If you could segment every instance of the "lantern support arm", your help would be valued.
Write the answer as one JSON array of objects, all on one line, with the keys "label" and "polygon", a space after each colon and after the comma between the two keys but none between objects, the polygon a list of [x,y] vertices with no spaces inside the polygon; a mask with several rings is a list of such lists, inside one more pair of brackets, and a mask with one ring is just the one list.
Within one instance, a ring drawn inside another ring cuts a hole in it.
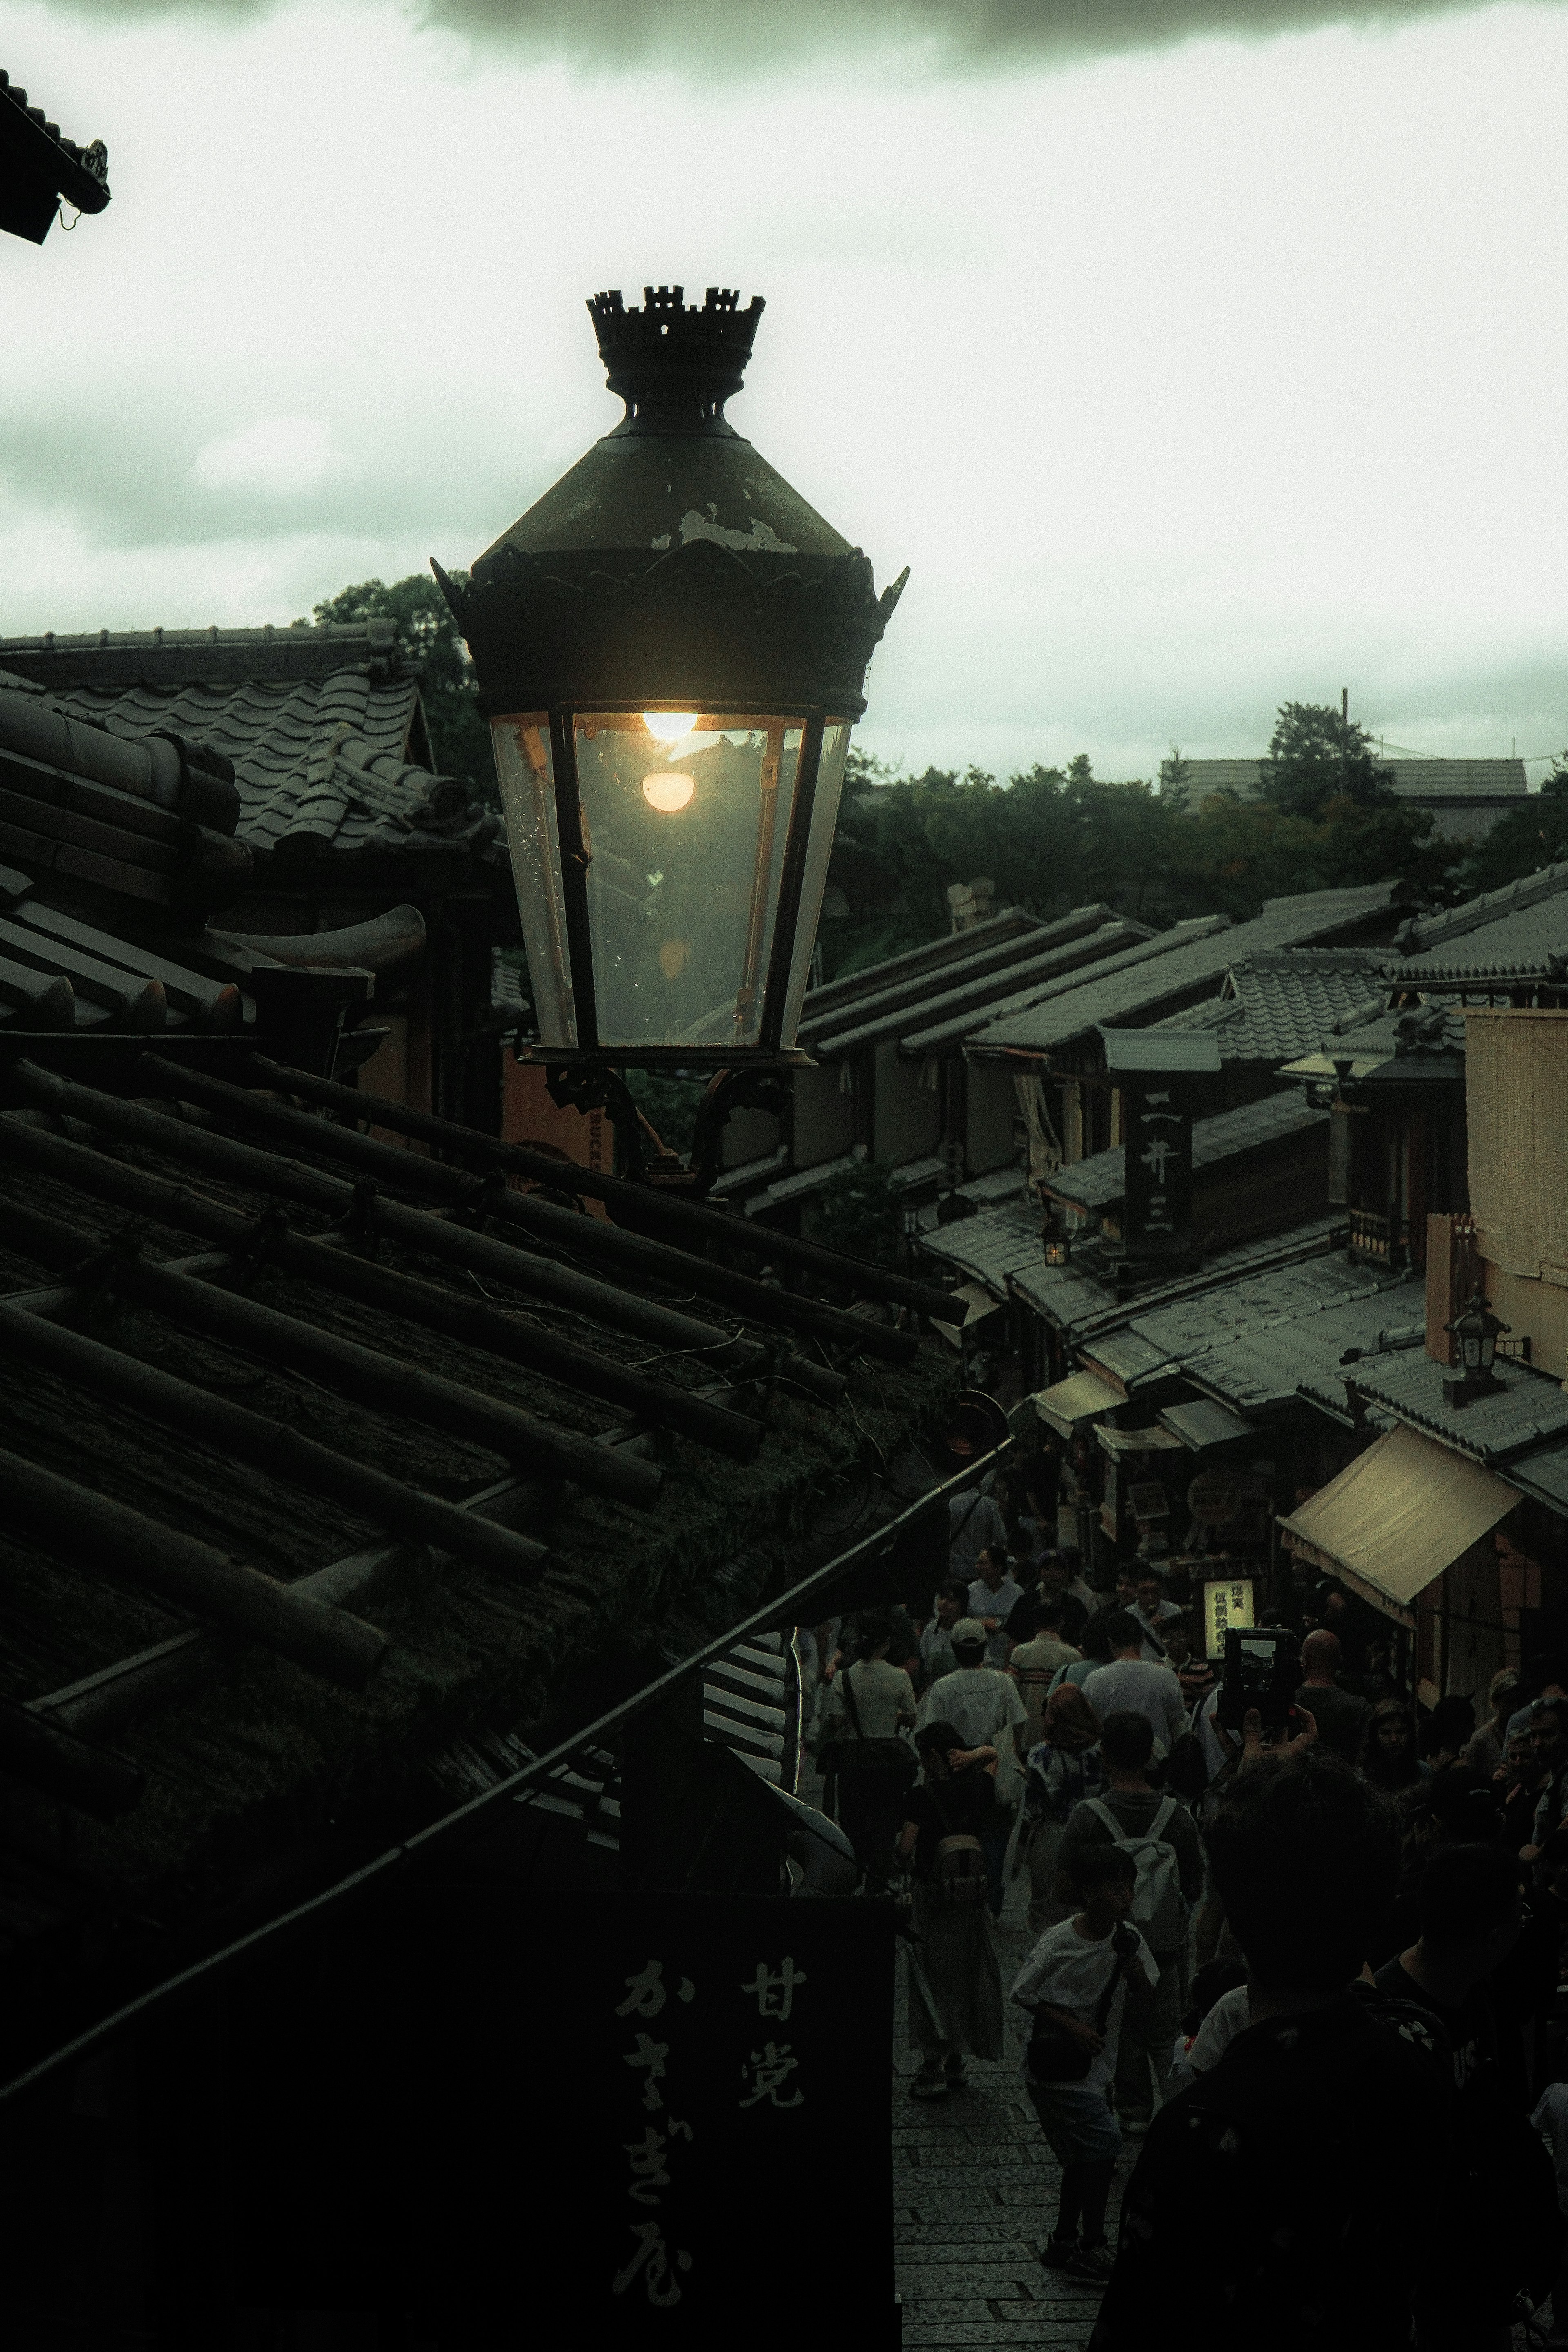
[{"label": "lantern support arm", "polygon": [[693,1200],[705,1198],[721,1171],[722,1131],[735,1110],[750,1107],[781,1117],[787,1104],[783,1072],[745,1066],[717,1071],[708,1085],[696,1115],[692,1151],[687,1164],[666,1149],[637,1105],[620,1072],[603,1064],[578,1062],[564,1065],[546,1062],[546,1087],[556,1106],[583,1112],[604,1109],[615,1132],[622,1177]]}]

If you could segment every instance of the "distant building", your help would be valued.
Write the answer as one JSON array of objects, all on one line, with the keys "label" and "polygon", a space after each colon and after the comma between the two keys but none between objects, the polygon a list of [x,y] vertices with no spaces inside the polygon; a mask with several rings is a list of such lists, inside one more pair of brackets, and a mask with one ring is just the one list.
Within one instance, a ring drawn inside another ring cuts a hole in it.
[{"label": "distant building", "polygon": [[[1433,814],[1437,835],[1446,840],[1478,840],[1485,836],[1500,817],[1526,805],[1528,797],[1524,762],[1514,758],[1468,760],[1435,758],[1389,760],[1395,794],[1401,801]],[[1246,801],[1260,796],[1261,760],[1165,760],[1161,766],[1161,792],[1177,788],[1184,793],[1188,808],[1195,810],[1211,795],[1228,794]]]}]

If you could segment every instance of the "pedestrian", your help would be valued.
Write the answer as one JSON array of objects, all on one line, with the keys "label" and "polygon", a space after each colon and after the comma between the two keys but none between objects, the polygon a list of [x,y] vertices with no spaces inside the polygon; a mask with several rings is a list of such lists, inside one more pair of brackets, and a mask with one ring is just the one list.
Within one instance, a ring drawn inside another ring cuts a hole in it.
[{"label": "pedestrian", "polygon": [[1510,1853],[1519,1853],[1531,1842],[1535,1813],[1547,1776],[1544,1760],[1538,1756],[1532,1733],[1529,1726],[1508,1736],[1506,1759],[1500,1774],[1494,1776],[1494,1788],[1498,1792],[1498,1842]]},{"label": "pedestrian", "polygon": [[1401,1699],[1387,1699],[1375,1704],[1365,1721],[1361,1748],[1360,1769],[1368,1781],[1394,1795],[1415,1789],[1428,1776],[1416,1753],[1415,1721],[1410,1707]]},{"label": "pedestrian", "polygon": [[1168,1665],[1152,1664],[1143,1657],[1144,1627],[1130,1612],[1114,1613],[1104,1628],[1112,1661],[1084,1678],[1084,1692],[1102,1724],[1110,1714],[1131,1709],[1148,1717],[1161,1756],[1167,1754],[1188,1726],[1178,1677]]},{"label": "pedestrian", "polygon": [[1205,1658],[1195,1654],[1191,1618],[1184,1612],[1163,1621],[1160,1636],[1165,1646],[1167,1664],[1175,1671],[1191,1723],[1193,1709],[1205,1702],[1216,1685],[1213,1664]]},{"label": "pedestrian", "polygon": [[1301,1647],[1302,1681],[1296,1694],[1296,1705],[1312,1713],[1322,1744],[1353,1764],[1360,1759],[1366,1725],[1372,1710],[1366,1700],[1341,1688],[1337,1680],[1342,1656],[1341,1643],[1335,1634],[1321,1628],[1308,1634]]},{"label": "pedestrian", "polygon": [[1521,1682],[1515,1670],[1504,1667],[1493,1675],[1488,1686],[1488,1714],[1472,1735],[1465,1756],[1473,1768],[1490,1775],[1500,1773],[1506,1762],[1506,1725],[1516,1703]]},{"label": "pedestrian", "polygon": [[1136,1881],[1133,1859],[1117,1845],[1098,1843],[1080,1850],[1074,1891],[1082,1908],[1041,1936],[1014,1985],[1011,1999],[1035,2016],[1025,2063],[1026,2087],[1053,2152],[1063,2168],[1056,2224],[1040,2257],[1044,2266],[1100,2285],[1110,2274],[1112,2257],[1105,2233],[1105,2213],[1122,2137],[1110,2096],[1124,2015],[1149,2003],[1158,1972],[1145,1942],[1129,1919]]},{"label": "pedestrian", "polygon": [[899,1829],[904,1795],[919,1767],[914,1749],[899,1735],[913,1728],[918,1712],[909,1673],[888,1663],[891,1630],[887,1618],[867,1611],[858,1620],[858,1656],[836,1675],[825,1706],[822,1738],[834,1750],[841,1824],[873,1889],[884,1889],[890,1878],[893,1843]]},{"label": "pedestrian", "polygon": [[995,1808],[994,1790],[996,1753],[990,1746],[966,1749],[954,1725],[936,1720],[916,1735],[923,1778],[907,1793],[898,1853],[912,1867],[912,1946],[909,1989],[909,2039],[922,2053],[922,2066],[910,2086],[913,2096],[929,2099],[965,2086],[967,2054],[995,2060],[1004,2054],[1003,2008],[997,1947],[987,1902],[983,1834]]},{"label": "pedestrian", "polygon": [[1472,2240],[1469,2261],[1447,2273],[1429,2292],[1442,2299],[1444,2323],[1463,2313],[1467,2342],[1481,2352],[1508,2352],[1514,2295],[1531,2284],[1542,2296],[1556,2267],[1562,2235],[1551,2165],[1507,2087],[1500,2062],[1499,2022],[1489,1980],[1512,1953],[1526,1925],[1519,1862],[1493,1844],[1454,1844],[1434,1855],[1420,1882],[1418,1940],[1376,1972],[1377,1990],[1424,2011],[1438,2027],[1452,2068],[1456,2157],[1463,2177],[1459,2208]]},{"label": "pedestrian", "polygon": [[1464,1757],[1475,1732],[1475,1708],[1473,1700],[1467,1696],[1451,1694],[1439,1698],[1427,1719],[1421,1752],[1435,1773]]},{"label": "pedestrian", "polygon": [[1147,1565],[1137,1571],[1133,1601],[1130,1612],[1143,1630],[1143,1656],[1152,1663],[1163,1664],[1168,1657],[1162,1632],[1165,1622],[1181,1614],[1179,1605],[1168,1598],[1163,1575]]},{"label": "pedestrian", "polygon": [[994,1747],[998,1758],[991,1817],[984,1837],[990,1903],[994,1916],[1000,1916],[1004,1895],[1004,1866],[1012,1822],[1023,1793],[1022,1760],[1018,1742],[1026,1726],[1026,1714],[1016,1685],[1006,1674],[985,1665],[985,1631],[976,1621],[964,1617],[953,1626],[951,1641],[958,1666],[924,1695],[917,1718],[921,1727],[941,1720],[955,1726],[966,1748]]},{"label": "pedestrian", "polygon": [[949,1503],[949,1578],[967,1582],[974,1577],[979,1552],[994,1545],[1005,1549],[1006,1534],[1003,1514],[993,1495],[994,1473],[978,1486],[952,1496]]},{"label": "pedestrian", "polygon": [[921,1695],[939,1680],[954,1670],[957,1663],[952,1649],[952,1635],[954,1626],[966,1612],[968,1587],[963,1581],[952,1580],[943,1585],[938,1595],[935,1617],[921,1629],[919,1643]]},{"label": "pedestrian", "polygon": [[1061,1552],[1049,1552],[1038,1562],[1034,1587],[1026,1589],[1024,1601],[1015,1614],[1019,1622],[1009,1622],[1009,1631],[1016,1641],[1027,1638],[1021,1616],[1032,1601],[1061,1602],[1060,1637],[1073,1647],[1079,1645],[1084,1628],[1099,1604],[1091,1591]]},{"label": "pedestrian", "polygon": [[1237,1958],[1213,1958],[1198,1969],[1192,1983],[1189,2008],[1181,2020],[1181,2033],[1170,2065],[1171,2095],[1189,2087],[1197,2075],[1212,2068],[1237,2033],[1246,2031],[1251,2021],[1246,1967]]},{"label": "pedestrian", "polygon": [[[1445,2189],[1450,2099],[1434,2064],[1436,2038],[1419,2017],[1402,2033],[1350,1990],[1386,1911],[1398,1850],[1393,1801],[1305,1731],[1280,1748],[1264,1752],[1257,1712],[1245,1718],[1245,1755],[1206,1832],[1212,1873],[1248,1968],[1251,2021],[1208,2071],[1157,2116],[1125,2193],[1115,2270],[1090,2340],[1091,2352],[1147,2352],[1171,2336],[1173,2285],[1202,2247],[1205,2309],[1223,2314],[1226,2340],[1298,2352],[1394,2352],[1408,2343],[1417,2287],[1460,2262]],[[1462,2337],[1435,2338],[1429,2352],[1461,2352]],[[1394,2147],[1420,2150],[1419,2161],[1398,2161]]]},{"label": "pedestrian", "polygon": [[1064,1604],[1059,1601],[1042,1601],[1031,1604],[1029,1627],[1011,1650],[1006,1670],[1020,1690],[1028,1715],[1025,1748],[1032,1748],[1043,1736],[1043,1718],[1049,1689],[1060,1669],[1079,1661],[1080,1654],[1062,1638],[1060,1631]]},{"label": "pedestrian", "polygon": [[1065,1682],[1047,1699],[1040,1740],[1030,1748],[1026,1756],[1024,1833],[1020,1860],[1026,1860],[1030,1875],[1029,1930],[1037,1937],[1063,1915],[1058,1892],[1058,1853],[1068,1819],[1077,1804],[1103,1793],[1106,1776],[1098,1719],[1079,1687]]},{"label": "pedestrian", "polygon": [[1166,2098],[1171,2055],[1185,2003],[1187,1920],[1204,1888],[1204,1853],[1191,1816],[1173,1795],[1152,1789],[1146,1774],[1153,1751],[1153,1732],[1145,1715],[1125,1710],[1104,1717],[1100,1740],[1107,1786],[1102,1795],[1080,1801],[1068,1817],[1058,1856],[1058,1897],[1074,1879],[1080,1853],[1086,1846],[1110,1842],[1129,1852],[1136,1864],[1137,1885],[1131,1916],[1153,1955],[1158,1975],[1154,1997],[1123,2031],[1115,2075],[1114,2098],[1124,2135],[1139,2137],[1149,2129],[1156,2103]]},{"label": "pedestrian", "polygon": [[987,1546],[978,1556],[975,1574],[968,1589],[968,1614],[981,1622],[986,1633],[986,1664],[1001,1670],[1005,1666],[1011,1645],[1007,1629],[1009,1617],[1024,1597],[1022,1589],[1010,1572],[1008,1553],[1003,1545]]},{"label": "pedestrian", "polygon": [[[1563,2079],[1568,2057],[1560,2057],[1554,2078],[1544,2087],[1530,2118],[1535,2129],[1549,2136],[1552,2149],[1560,2216],[1568,2217],[1568,2080]],[[1545,2339],[1546,2352],[1564,2352],[1568,2346],[1568,2220],[1564,2220],[1564,2248],[1552,2288],[1552,2326]]]},{"label": "pedestrian", "polygon": [[1542,1776],[1530,1843],[1522,1851],[1522,1857],[1532,1862],[1568,1812],[1568,1702],[1547,1697],[1539,1702],[1531,1717],[1531,1733],[1536,1761]]}]

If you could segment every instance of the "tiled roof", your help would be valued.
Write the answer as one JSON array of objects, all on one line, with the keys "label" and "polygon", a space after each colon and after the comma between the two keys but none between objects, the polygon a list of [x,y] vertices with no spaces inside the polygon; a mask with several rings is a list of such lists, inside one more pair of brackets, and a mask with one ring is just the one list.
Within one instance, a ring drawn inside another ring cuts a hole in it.
[{"label": "tiled roof", "polygon": [[1041,1264],[1043,1216],[1039,1207],[1026,1198],[922,1233],[920,1247],[928,1255],[951,1265],[979,1282],[1000,1301],[1009,1297],[1009,1278],[1014,1273]]},{"label": "tiled roof", "polygon": [[1568,1394],[1557,1381],[1518,1361],[1507,1361],[1499,1371],[1507,1385],[1496,1394],[1479,1398],[1460,1408],[1444,1402],[1444,1381],[1455,1376],[1419,1349],[1407,1354],[1370,1357],[1349,1373],[1363,1394],[1387,1407],[1395,1417],[1431,1433],[1450,1448],[1485,1464],[1504,1458],[1544,1439],[1568,1431]]},{"label": "tiled roof", "polygon": [[[1049,924],[1028,919],[1028,928],[965,955],[907,970],[902,957],[854,976],[865,989],[821,1008],[815,998],[842,990],[846,983],[807,995],[803,1013],[800,1040],[817,1055],[831,1056],[855,1052],[896,1036],[905,1050],[924,1052],[956,1041],[992,1017],[998,1004],[1011,1003],[1026,982],[1037,988],[1101,962],[1106,955],[1151,938],[1148,927],[1114,916],[1108,907],[1091,904]],[[953,946],[978,937],[986,925],[952,941]]]},{"label": "tiled roof", "polygon": [[1433,983],[1537,978],[1561,979],[1568,958],[1568,862],[1561,862],[1447,910],[1405,923],[1396,936],[1403,960],[1390,958],[1386,970],[1401,982]]},{"label": "tiled roof", "polygon": [[1197,1298],[1231,1281],[1326,1254],[1347,1232],[1343,1215],[1318,1217],[1284,1234],[1261,1237],[1210,1256],[1198,1271],[1128,1299],[1119,1299],[1112,1286],[1098,1277],[1106,1262],[1099,1245],[1073,1244],[1073,1260],[1068,1268],[1047,1268],[1041,1264],[1015,1276],[1016,1291],[1076,1345],[1122,1328],[1140,1315],[1178,1300]]},{"label": "tiled roof", "polygon": [[1166,1016],[1157,1026],[1169,1028],[1203,1027],[1215,1030],[1222,1064],[1258,1063],[1274,1066],[1309,1051],[1320,1043],[1335,1019],[1384,991],[1381,974],[1385,950],[1310,950],[1259,951],[1232,961],[1224,995],[1208,1004]]},{"label": "tiled roof", "polygon": [[[1281,1370],[1289,1361],[1297,1327],[1388,1288],[1387,1277],[1336,1251],[1243,1278],[1171,1306],[1137,1314],[1129,1328],[1157,1350],[1160,1359],[1241,1411],[1253,1402],[1263,1366],[1271,1360]],[[1264,1335],[1285,1323],[1292,1327],[1292,1339],[1279,1356]],[[1368,1345],[1364,1335],[1342,1344]],[[1372,1334],[1382,1328],[1381,1308]],[[1295,1394],[1295,1380],[1283,1393]]]},{"label": "tiled roof", "polygon": [[900,1040],[902,1051],[909,1054],[936,1051],[956,1038],[977,1038],[988,1033],[989,1025],[1034,1007],[1052,1005],[1058,998],[1083,995],[1089,988],[1154,961],[1162,963],[1194,942],[1229,929],[1229,918],[1221,915],[1186,919],[1152,937],[1140,936],[1130,945],[1115,947],[1086,970],[1081,968],[1041,982],[1037,982],[990,1003],[978,1013],[910,1032]]},{"label": "tiled roof", "polygon": [[[397,658],[392,623],[327,630],[136,633],[135,638],[0,640],[0,685],[127,738],[167,731],[209,746],[231,760],[242,804],[237,832],[258,854],[385,854],[446,843],[480,851],[498,835],[499,820],[471,802],[467,787],[412,761],[407,755],[418,709],[417,670]],[[120,683],[100,682],[108,657],[121,659]]]},{"label": "tiled roof", "polygon": [[[1324,1123],[1330,1114],[1308,1103],[1297,1091],[1285,1091],[1194,1123],[1193,1166],[1194,1173]],[[1042,1187],[1053,1198],[1098,1212],[1109,1208],[1122,1199],[1124,1181],[1124,1148],[1119,1145],[1059,1170]]]},{"label": "tiled roof", "polygon": [[990,956],[1004,960],[1032,951],[1041,925],[1019,907],[1010,907],[963,930],[935,939],[809,990],[803,1003],[801,1032],[820,1030],[827,1015],[858,1017],[864,1007],[890,990],[909,985],[916,989],[944,986],[952,969]]},{"label": "tiled roof", "polygon": [[[1384,761],[1392,772],[1394,792],[1399,799],[1420,803],[1457,799],[1488,801],[1526,797],[1527,786],[1525,761],[1516,758],[1458,759],[1435,757]],[[1196,759],[1179,762],[1187,805],[1196,810],[1210,794],[1230,793],[1246,801],[1258,797],[1262,788],[1260,759]],[[1177,772],[1177,761],[1167,760],[1161,764],[1162,788],[1171,790]]]},{"label": "tiled roof", "polygon": [[1080,1038],[1098,1024],[1129,1022],[1183,994],[1196,995],[1205,984],[1221,977],[1238,955],[1332,939],[1333,933],[1366,926],[1391,906],[1392,885],[1381,883],[1339,891],[1314,893],[1268,901],[1255,920],[1237,927],[1225,926],[1223,918],[1210,919],[1206,935],[1184,940],[1174,951],[1067,989],[1051,999],[993,1022],[972,1039],[971,1048],[983,1054],[1005,1048],[1045,1053]]},{"label": "tiled roof", "polygon": [[1237,1410],[1256,1414],[1274,1412],[1301,1397],[1347,1423],[1352,1420],[1342,1359],[1349,1349],[1371,1350],[1419,1343],[1425,1330],[1425,1288],[1420,1279],[1407,1279],[1397,1285],[1343,1298],[1258,1328],[1187,1363],[1187,1376],[1210,1394]]}]

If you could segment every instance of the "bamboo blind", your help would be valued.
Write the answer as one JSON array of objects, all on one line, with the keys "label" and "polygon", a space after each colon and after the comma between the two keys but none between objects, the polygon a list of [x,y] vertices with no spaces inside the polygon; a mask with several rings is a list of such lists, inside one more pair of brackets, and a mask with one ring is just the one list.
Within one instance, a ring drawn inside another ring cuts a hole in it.
[{"label": "bamboo blind", "polygon": [[1568,1011],[1467,1008],[1466,1022],[1469,1189],[1472,1213],[1485,1256],[1505,1271],[1531,1277],[1568,1265]]}]

